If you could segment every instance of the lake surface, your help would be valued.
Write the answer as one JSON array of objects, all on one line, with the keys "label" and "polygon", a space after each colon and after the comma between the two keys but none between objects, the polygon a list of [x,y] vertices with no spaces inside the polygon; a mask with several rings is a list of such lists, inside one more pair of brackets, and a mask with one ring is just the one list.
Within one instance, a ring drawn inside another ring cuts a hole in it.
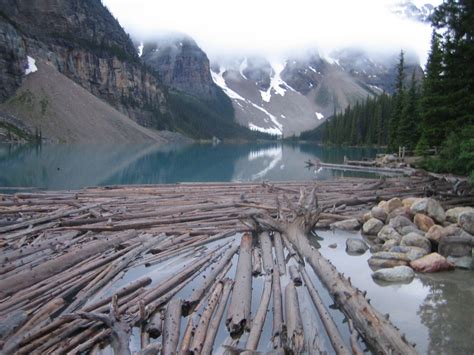
[{"label": "lake surface", "polygon": [[309,159],[319,159],[323,162],[332,163],[342,163],[345,155],[350,159],[373,158],[378,151],[374,149],[336,148],[325,148],[310,144],[219,144],[215,146],[208,144],[200,144],[167,147],[134,145],[110,146],[70,145],[50,145],[32,146],[6,145],[0,146],[0,187],[37,187],[45,189],[75,189],[88,186],[124,184],[145,184],[189,182],[240,181],[260,181],[264,180],[283,181],[294,180],[331,179],[337,176],[357,176],[374,177],[376,175],[358,172],[346,172],[324,169],[317,170],[305,168],[305,162]]}]

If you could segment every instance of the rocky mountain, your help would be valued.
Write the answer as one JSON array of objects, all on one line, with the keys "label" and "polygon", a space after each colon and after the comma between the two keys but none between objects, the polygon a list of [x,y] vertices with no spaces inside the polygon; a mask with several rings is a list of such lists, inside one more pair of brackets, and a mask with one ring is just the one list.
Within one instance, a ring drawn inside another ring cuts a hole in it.
[{"label": "rocky mountain", "polygon": [[[251,129],[286,136],[298,135],[302,131],[314,128],[335,112],[340,112],[348,106],[369,96],[377,95],[383,92],[393,92],[398,54],[388,55],[373,54],[359,49],[345,49],[331,53],[330,57],[321,56],[316,50],[297,57],[274,60],[261,57],[228,58],[217,60],[211,66],[212,76],[214,80],[233,101],[237,121]],[[422,76],[422,71],[415,56],[407,54],[407,73],[415,70],[416,76]]]},{"label": "rocky mountain", "polygon": [[216,98],[220,90],[213,81],[211,76],[209,59],[206,54],[196,43],[193,39],[185,35],[173,33],[159,36],[153,41],[140,42],[138,49],[141,60],[149,67],[157,72],[162,83],[173,89],[207,100]]},{"label": "rocky mountain", "polygon": [[418,7],[414,2],[409,0],[404,0],[406,1],[401,1],[395,4],[391,7],[391,11],[395,14],[399,15],[401,17],[413,20],[427,23],[430,22],[430,17],[433,13],[435,7],[431,3],[426,3]]}]

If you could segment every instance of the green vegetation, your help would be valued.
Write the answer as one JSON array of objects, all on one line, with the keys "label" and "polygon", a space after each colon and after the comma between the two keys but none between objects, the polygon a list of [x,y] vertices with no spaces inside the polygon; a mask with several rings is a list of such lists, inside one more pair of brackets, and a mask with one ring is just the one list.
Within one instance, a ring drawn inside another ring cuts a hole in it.
[{"label": "green vegetation", "polygon": [[[445,0],[435,11],[432,19],[433,33],[428,61],[426,65],[425,76],[421,86],[416,82],[414,73],[406,73],[403,51],[397,67],[396,91],[392,97],[384,94],[375,99],[368,98],[365,102],[347,108],[344,113],[335,115],[313,131],[303,132],[299,138],[307,140],[316,140],[327,144],[348,145],[388,145],[389,150],[396,151],[400,145],[414,150],[421,155],[425,155],[428,148],[437,147],[440,155],[432,158],[425,158],[421,165],[430,170],[468,175],[474,180],[474,65],[474,2],[466,0]],[[411,75],[411,81],[409,85],[404,84],[406,74]]]},{"label": "green vegetation", "polygon": [[250,130],[238,124],[234,120],[234,112],[231,101],[222,91],[218,90],[216,99],[210,101],[206,101],[184,93],[179,91],[169,91],[169,102],[172,115],[162,115],[155,121],[160,122],[158,129],[163,129],[180,132],[192,138],[199,139],[211,139],[214,137],[221,139],[257,139],[268,140],[275,139],[275,137],[267,134]]}]

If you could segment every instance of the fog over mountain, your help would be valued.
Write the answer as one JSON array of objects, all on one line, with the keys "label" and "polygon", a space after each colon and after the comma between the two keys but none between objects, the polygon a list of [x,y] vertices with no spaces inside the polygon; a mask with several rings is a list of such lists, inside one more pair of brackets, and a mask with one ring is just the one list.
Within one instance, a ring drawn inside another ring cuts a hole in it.
[{"label": "fog over mountain", "polygon": [[[196,1],[175,0],[171,1],[136,0],[132,2],[127,0],[104,0],[103,2],[131,35],[142,39],[151,38],[162,32],[177,31],[190,35],[209,56],[211,61],[218,56],[257,55],[269,57],[287,57],[288,53],[305,55],[307,49],[316,47],[324,55],[328,55],[334,50],[349,47],[356,47],[375,52],[404,49],[416,52],[422,65],[426,62],[431,30],[428,24],[399,14],[406,12],[394,11],[394,5],[408,1],[378,0],[350,1],[295,0],[291,4],[266,0],[254,1],[248,0],[215,2],[210,0]],[[413,1],[416,6],[423,5],[424,1]],[[431,5],[438,5],[440,0],[429,1]]]}]

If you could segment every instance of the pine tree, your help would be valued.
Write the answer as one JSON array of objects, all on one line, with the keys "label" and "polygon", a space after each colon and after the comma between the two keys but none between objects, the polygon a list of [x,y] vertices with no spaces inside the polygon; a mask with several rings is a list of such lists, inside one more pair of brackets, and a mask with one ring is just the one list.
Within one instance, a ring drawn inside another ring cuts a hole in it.
[{"label": "pine tree", "polygon": [[422,91],[422,96],[420,101],[421,107],[421,137],[425,143],[432,146],[436,146],[441,144],[445,137],[445,130],[444,125],[446,117],[446,108],[444,104],[444,99],[445,91],[443,79],[443,54],[440,45],[440,35],[433,31],[431,42],[431,47],[426,67],[426,74],[423,82]]},{"label": "pine tree", "polygon": [[404,60],[404,54],[403,49],[400,53],[400,57],[399,62],[397,66],[397,75],[395,87],[394,100],[394,106],[390,120],[389,135],[389,149],[394,150],[398,148],[399,142],[398,129],[403,112],[404,103],[405,99],[405,93],[403,84],[405,75]]},{"label": "pine tree", "polygon": [[419,139],[418,128],[420,118],[418,106],[419,100],[415,71],[413,71],[411,79],[410,88],[405,98],[405,101],[400,120],[398,130],[398,140],[401,145],[411,149],[415,147]]}]

